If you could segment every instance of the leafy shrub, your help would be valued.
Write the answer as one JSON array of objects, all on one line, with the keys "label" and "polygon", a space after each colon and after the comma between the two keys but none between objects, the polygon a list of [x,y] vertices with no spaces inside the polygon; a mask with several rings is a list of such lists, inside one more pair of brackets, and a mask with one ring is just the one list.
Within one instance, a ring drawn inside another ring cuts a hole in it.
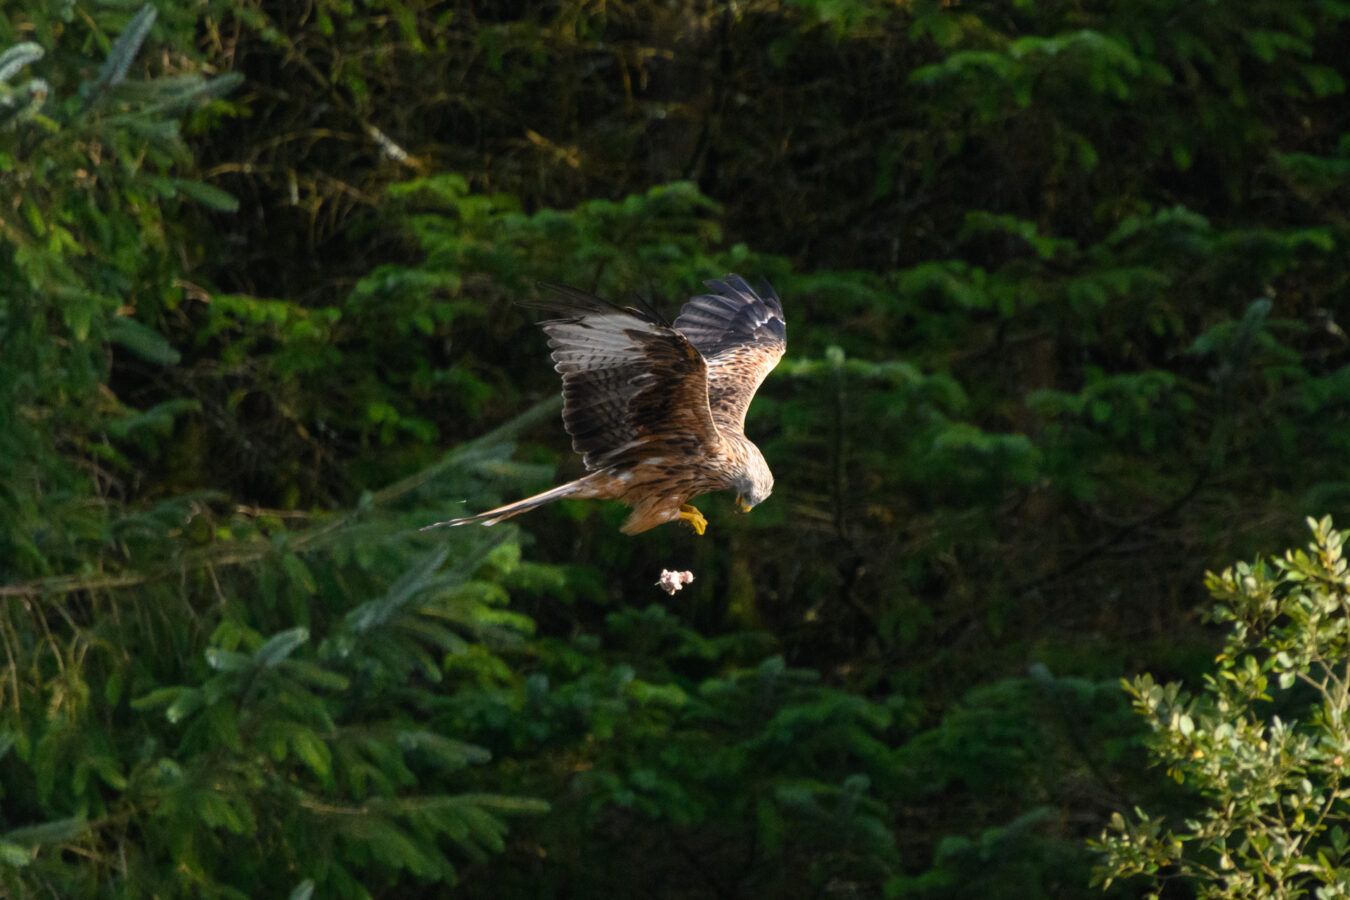
[{"label": "leafy shrub", "polygon": [[1350,882],[1350,812],[1343,775],[1350,744],[1350,708],[1346,664],[1350,656],[1350,569],[1343,554],[1347,536],[1326,519],[1310,520],[1314,540],[1308,548],[1251,564],[1241,563],[1205,580],[1215,602],[1209,616],[1230,629],[1214,670],[1195,694],[1176,683],[1158,684],[1147,674],[1125,683],[1137,713],[1149,724],[1151,753],[1175,780],[1193,793],[1192,810],[1181,822],[1137,809],[1132,817],[1117,812],[1098,843],[1105,857],[1096,877],[1103,883],[1140,874],[1152,880],[1154,897],[1173,879],[1192,881],[1200,897],[1217,898],[1343,897]]}]

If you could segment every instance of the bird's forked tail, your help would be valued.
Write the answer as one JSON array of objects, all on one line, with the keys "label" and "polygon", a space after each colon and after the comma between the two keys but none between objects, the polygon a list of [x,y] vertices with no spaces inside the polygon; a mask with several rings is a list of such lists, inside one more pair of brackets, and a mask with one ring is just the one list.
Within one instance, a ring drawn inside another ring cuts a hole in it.
[{"label": "bird's forked tail", "polygon": [[466,524],[479,523],[489,526],[556,500],[577,496],[589,496],[583,483],[586,479],[578,479],[533,496],[474,515],[449,520],[422,527],[423,531],[442,526],[457,526]]}]

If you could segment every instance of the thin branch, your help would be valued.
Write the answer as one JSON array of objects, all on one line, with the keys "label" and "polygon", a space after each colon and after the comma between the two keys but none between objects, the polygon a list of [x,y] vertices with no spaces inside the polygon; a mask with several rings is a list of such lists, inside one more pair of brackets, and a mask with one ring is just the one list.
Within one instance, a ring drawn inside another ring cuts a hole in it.
[{"label": "thin branch", "polygon": [[1211,470],[1207,465],[1197,475],[1191,486],[1172,502],[1157,510],[1118,527],[1112,534],[1097,541],[1081,553],[1049,572],[1013,587],[1011,593],[1015,596],[1019,596],[1072,572],[1101,555],[1104,551],[1120,542],[1143,527],[1165,519],[1178,512],[1199,494],[1208,481]]},{"label": "thin branch", "polygon": [[[205,568],[241,565],[258,561],[275,550],[270,542],[259,542],[223,551],[205,548],[188,551],[175,561],[150,568],[144,571],[111,575],[71,575],[50,577],[14,585],[0,586],[0,597],[50,598],[78,591],[92,591],[131,587],[173,575]],[[562,399],[556,396],[542,401],[496,429],[447,453],[437,462],[372,494],[372,506],[389,504],[418,489],[456,466],[474,450],[503,443],[557,411]],[[362,511],[348,511],[296,536],[288,545],[295,550],[316,549],[323,541],[350,524]]]}]

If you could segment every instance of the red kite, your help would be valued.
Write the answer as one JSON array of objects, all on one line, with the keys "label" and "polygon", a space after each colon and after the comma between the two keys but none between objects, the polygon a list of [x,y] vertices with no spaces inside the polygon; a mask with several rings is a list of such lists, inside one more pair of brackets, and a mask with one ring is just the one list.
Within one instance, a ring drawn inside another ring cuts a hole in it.
[{"label": "red kite", "polygon": [[436,523],[451,526],[473,523],[491,525],[554,500],[566,498],[617,499],[634,509],[621,530],[631,535],[682,518],[701,536],[708,522],[688,501],[695,496],[732,487],[738,491],[737,504],[745,512],[769,497],[775,481],[760,451],[743,433],[745,414],[757,388],[785,353],[786,333],[781,301],[766,282],[758,294],[739,276],[705,282],[712,292],[690,298],[672,324],[648,311],[619,307],[572,287],[545,285],[555,296],[538,304],[560,316],[540,323],[548,335],[556,370],[563,375],[563,422],[589,474],[546,492],[472,516]]}]

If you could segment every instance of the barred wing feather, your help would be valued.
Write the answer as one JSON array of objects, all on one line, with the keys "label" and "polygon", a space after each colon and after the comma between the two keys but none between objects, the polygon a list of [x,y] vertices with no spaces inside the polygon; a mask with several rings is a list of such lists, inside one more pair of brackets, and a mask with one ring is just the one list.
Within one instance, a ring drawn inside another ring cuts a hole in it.
[{"label": "barred wing feather", "polygon": [[687,338],[706,360],[709,403],[716,427],[743,432],[745,416],[749,405],[761,383],[782,357],[786,347],[786,327],[781,302],[770,285],[763,281],[758,293],[739,276],[731,274],[724,279],[705,282],[712,292],[693,297],[683,307],[672,326]]},{"label": "barred wing feather", "polygon": [[692,454],[712,454],[723,444],[709,408],[708,369],[703,357],[688,339],[648,310],[619,308],[585,292],[565,286],[545,284],[552,297],[534,304],[560,315],[539,324],[548,335],[556,370],[563,376],[564,424],[587,469],[592,471],[639,457],[654,443],[674,443]]}]

